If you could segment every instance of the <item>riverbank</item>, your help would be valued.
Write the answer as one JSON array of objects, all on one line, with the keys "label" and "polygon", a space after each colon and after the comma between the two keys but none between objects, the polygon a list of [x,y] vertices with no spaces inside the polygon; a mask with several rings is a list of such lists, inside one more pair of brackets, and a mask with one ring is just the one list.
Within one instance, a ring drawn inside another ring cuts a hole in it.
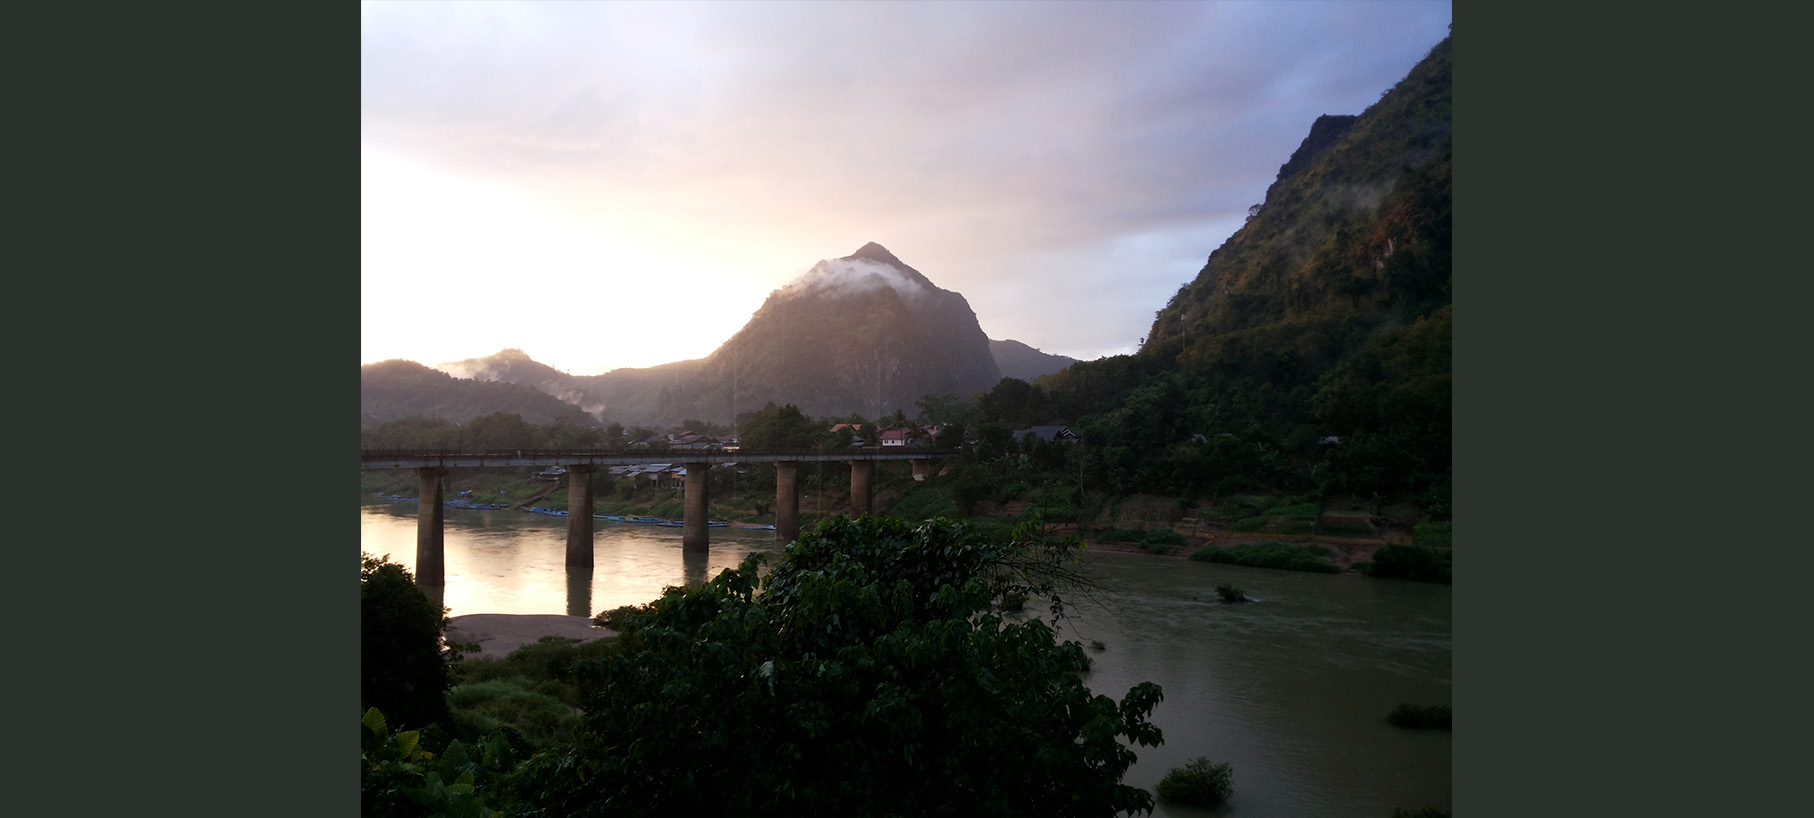
[{"label": "riverbank", "polygon": [[1136,543],[1084,541],[1088,550],[1097,552],[1134,553],[1165,559],[1188,560],[1190,556],[1205,547],[1229,547],[1251,543],[1272,542],[1284,542],[1296,545],[1315,545],[1327,548],[1334,552],[1336,565],[1345,573],[1361,574],[1353,565],[1370,560],[1377,550],[1390,543],[1382,538],[1293,537],[1262,534],[1223,532],[1210,537],[1190,540],[1184,545],[1173,547],[1169,553],[1157,553]]},{"label": "riverbank", "polygon": [[480,613],[451,617],[444,633],[445,641],[455,643],[478,643],[479,652],[465,654],[470,658],[501,659],[521,647],[535,643],[545,637],[552,636],[589,641],[615,636],[617,632],[597,626],[587,617],[561,615]]}]

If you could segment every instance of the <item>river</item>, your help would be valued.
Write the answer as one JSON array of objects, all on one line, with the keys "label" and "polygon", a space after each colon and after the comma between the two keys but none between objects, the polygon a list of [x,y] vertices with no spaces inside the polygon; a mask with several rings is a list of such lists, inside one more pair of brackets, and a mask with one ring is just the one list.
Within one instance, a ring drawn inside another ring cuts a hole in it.
[{"label": "river", "polygon": [[[1085,565],[1106,591],[1096,601],[1071,603],[1061,636],[1104,644],[1086,681],[1093,690],[1117,699],[1140,680],[1161,684],[1165,697],[1151,718],[1166,734],[1160,747],[1134,747],[1138,759],[1123,781],[1152,791],[1167,771],[1199,756],[1233,764],[1234,796],[1212,811],[1159,803],[1154,815],[1274,818],[1387,818],[1395,807],[1452,809],[1450,732],[1405,730],[1385,724],[1384,717],[1399,703],[1452,704],[1450,586],[1238,567],[1130,554],[1090,552]],[[564,567],[566,519],[513,511],[448,510],[445,514],[446,582],[443,601],[452,616],[475,613],[584,614],[653,600],[668,586],[699,582],[737,564],[750,552],[779,553],[771,531],[712,528],[710,554],[702,560],[682,553],[680,529],[596,520],[596,562],[591,577],[570,578]],[[414,569],[416,505],[366,498],[361,510],[362,549]],[[1224,582],[1242,588],[1254,602],[1217,604],[1214,588]],[[1029,616],[1045,610],[1029,602]]]}]

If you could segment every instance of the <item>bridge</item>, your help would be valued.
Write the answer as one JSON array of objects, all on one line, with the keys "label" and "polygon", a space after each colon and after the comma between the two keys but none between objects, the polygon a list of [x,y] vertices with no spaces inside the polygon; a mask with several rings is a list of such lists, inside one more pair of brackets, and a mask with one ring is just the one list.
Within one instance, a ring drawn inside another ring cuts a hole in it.
[{"label": "bridge", "polygon": [[568,527],[565,562],[568,568],[590,571],[594,563],[594,501],[590,476],[599,468],[637,464],[680,463],[686,470],[682,535],[683,551],[703,554],[709,550],[707,473],[712,464],[770,462],[777,464],[775,540],[789,543],[800,533],[797,467],[802,462],[846,462],[851,470],[852,516],[870,513],[870,481],[875,462],[901,460],[912,462],[916,481],[926,479],[935,460],[959,454],[956,450],[909,447],[865,447],[839,450],[673,450],[661,452],[612,450],[504,450],[473,452],[454,450],[361,450],[361,469],[415,470],[419,479],[416,578],[419,585],[445,585],[444,530],[444,499],[440,478],[451,468],[536,467],[560,466],[568,472]]}]

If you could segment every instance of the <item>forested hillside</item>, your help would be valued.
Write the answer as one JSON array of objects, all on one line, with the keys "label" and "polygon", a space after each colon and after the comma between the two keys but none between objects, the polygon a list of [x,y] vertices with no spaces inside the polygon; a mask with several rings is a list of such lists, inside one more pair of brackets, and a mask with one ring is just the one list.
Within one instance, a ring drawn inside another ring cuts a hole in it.
[{"label": "forested hillside", "polygon": [[530,387],[499,381],[478,381],[452,377],[448,374],[411,361],[391,360],[362,366],[360,383],[362,428],[371,428],[390,421],[413,417],[464,423],[478,417],[500,413],[518,415],[522,420],[536,424],[560,423],[585,427],[598,426],[597,420],[579,408]]},{"label": "forested hillside", "polygon": [[1444,39],[1410,74],[1361,115],[1320,117],[1248,220],[1162,308],[1138,353],[1078,364],[1037,382],[1039,416],[1022,416],[1009,422],[1070,422],[1081,428],[1091,451],[1086,465],[1113,490],[1184,494],[1255,487],[1389,494],[1423,492],[1446,501],[1451,463],[1451,40]]}]

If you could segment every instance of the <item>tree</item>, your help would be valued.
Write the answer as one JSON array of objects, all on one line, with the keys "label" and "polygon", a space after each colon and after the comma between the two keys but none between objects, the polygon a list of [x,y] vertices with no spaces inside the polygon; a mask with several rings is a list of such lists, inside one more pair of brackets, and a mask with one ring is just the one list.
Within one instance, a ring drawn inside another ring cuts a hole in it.
[{"label": "tree", "polygon": [[744,424],[741,439],[744,448],[754,450],[789,449],[802,449],[811,447],[824,435],[818,424],[804,415],[798,407],[792,404],[778,407],[771,401],[761,410],[757,412]]},{"label": "tree", "polygon": [[1068,546],[1038,540],[1031,525],[1018,530],[1014,542],[991,541],[947,520],[919,524],[868,517],[830,519],[795,542],[757,592],[761,554],[699,587],[674,589],[623,624],[625,654],[581,667],[587,690],[585,730],[570,752],[534,758],[513,777],[512,792],[535,815],[692,814],[1100,814],[1152,810],[1151,794],[1119,782],[1136,756],[1122,741],[1154,747],[1163,736],[1147,719],[1162,692],[1149,682],[1133,687],[1120,702],[1090,692],[1077,675],[1088,666],[1080,643],[1057,641],[1053,629],[1038,619],[1012,625],[992,611],[992,599],[1021,591],[1051,597],[1055,619],[1063,613],[1059,592],[1069,589]]},{"label": "tree", "polygon": [[476,418],[465,425],[465,447],[474,450],[506,450],[535,448],[532,427],[520,414],[499,412]]},{"label": "tree", "polygon": [[955,393],[927,394],[916,401],[919,423],[925,425],[937,425],[966,422],[971,414],[970,403]]},{"label": "tree", "polygon": [[438,608],[416,584],[409,570],[384,558],[361,553],[361,708],[378,707],[394,724],[417,728],[445,719],[448,713],[445,693],[451,683],[441,652],[441,637],[447,622],[445,608]]},{"label": "tree", "polygon": [[1004,377],[989,391],[977,397],[977,415],[980,420],[1022,428],[1037,424],[1047,419],[1048,410],[1046,397],[1040,388],[1022,380]]}]

